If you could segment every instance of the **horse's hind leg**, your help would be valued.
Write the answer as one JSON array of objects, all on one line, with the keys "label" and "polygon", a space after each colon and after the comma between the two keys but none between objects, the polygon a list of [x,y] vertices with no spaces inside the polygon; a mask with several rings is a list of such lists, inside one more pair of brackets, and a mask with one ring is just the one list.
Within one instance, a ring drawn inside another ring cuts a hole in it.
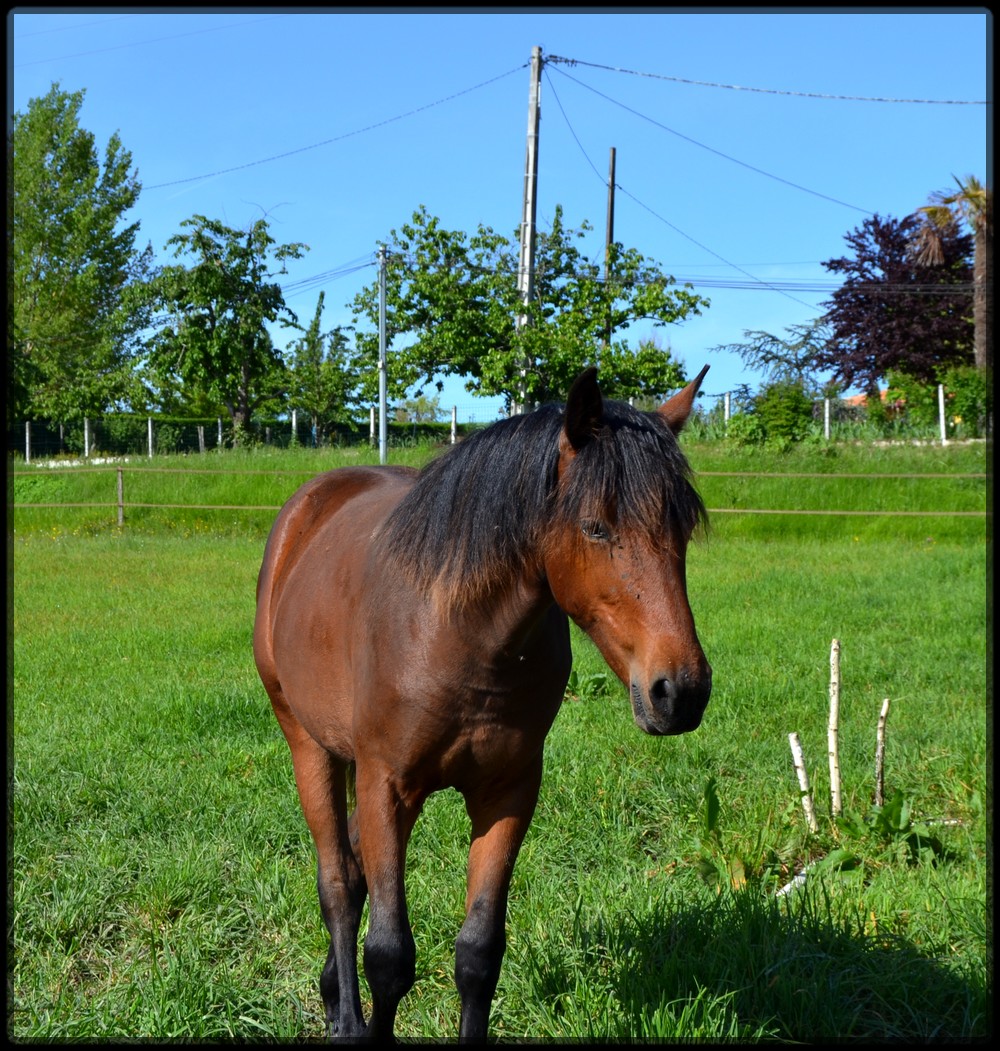
[{"label": "horse's hind leg", "polygon": [[360,1037],[366,1032],[359,994],[357,967],[358,935],[366,890],[365,880],[350,843],[346,791],[346,763],[332,756],[307,734],[282,704],[276,703],[275,708],[290,747],[301,806],[316,847],[318,892],[323,919],[330,935],[330,946],[320,981],[320,990],[324,1004],[328,1035],[349,1038]]}]

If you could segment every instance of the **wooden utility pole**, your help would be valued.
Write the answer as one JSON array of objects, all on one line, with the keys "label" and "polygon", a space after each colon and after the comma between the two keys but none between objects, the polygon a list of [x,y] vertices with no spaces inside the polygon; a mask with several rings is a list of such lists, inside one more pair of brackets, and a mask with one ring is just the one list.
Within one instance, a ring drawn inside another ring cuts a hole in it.
[{"label": "wooden utility pole", "polygon": [[[526,157],[525,168],[518,285],[522,303],[527,308],[533,298],[534,278],[536,200],[538,165],[538,144],[540,109],[540,81],[542,65],[541,47],[536,46],[532,49]],[[527,397],[526,375],[529,362],[524,362],[519,394],[520,403],[516,410],[523,413]],[[528,324],[527,309],[518,318],[518,332]]]},{"label": "wooden utility pole", "polygon": [[[615,188],[615,172],[616,150],[612,146],[610,152],[608,186],[608,195],[606,229],[605,280],[606,291],[610,283],[610,254],[611,246],[614,240],[614,210]],[[605,335],[605,346],[609,347],[612,334],[611,313],[611,308],[609,304]]]}]

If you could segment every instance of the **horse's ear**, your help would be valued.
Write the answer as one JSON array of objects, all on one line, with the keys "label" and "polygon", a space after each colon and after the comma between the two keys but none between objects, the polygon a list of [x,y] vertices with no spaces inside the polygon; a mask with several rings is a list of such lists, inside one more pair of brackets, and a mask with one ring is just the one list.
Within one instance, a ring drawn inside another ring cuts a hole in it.
[{"label": "horse's ear", "polygon": [[566,402],[562,440],[575,452],[588,443],[595,435],[599,429],[603,418],[603,399],[597,383],[597,369],[591,366],[578,376],[571,388]]},{"label": "horse's ear", "polygon": [[669,399],[657,410],[666,421],[674,435],[680,433],[687,421],[693,405],[694,398],[697,393],[702,381],[710,366],[706,364],[696,378],[680,391]]}]

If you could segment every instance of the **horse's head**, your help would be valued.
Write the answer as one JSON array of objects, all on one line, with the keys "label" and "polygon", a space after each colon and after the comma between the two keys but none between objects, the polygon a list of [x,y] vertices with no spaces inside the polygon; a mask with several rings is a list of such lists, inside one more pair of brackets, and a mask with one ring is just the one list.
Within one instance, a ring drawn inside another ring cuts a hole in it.
[{"label": "horse's head", "polygon": [[640,412],[620,402],[605,403],[597,384],[596,369],[589,369],[575,381],[567,402],[560,439],[556,511],[545,544],[545,572],[556,603],[592,638],[613,671],[629,689],[635,722],[645,732],[656,735],[685,733],[698,727],[711,692],[712,673],[698,639],[686,589],[685,560],[688,540],[705,510],[689,480],[688,467],[675,438],[686,422],[707,366],[696,379],[653,413]]}]

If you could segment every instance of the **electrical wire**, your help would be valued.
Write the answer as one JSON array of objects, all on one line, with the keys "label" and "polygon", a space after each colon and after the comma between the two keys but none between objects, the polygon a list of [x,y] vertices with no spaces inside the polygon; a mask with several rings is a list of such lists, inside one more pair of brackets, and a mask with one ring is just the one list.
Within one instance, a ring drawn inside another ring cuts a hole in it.
[{"label": "electrical wire", "polygon": [[528,63],[523,63],[513,69],[475,85],[414,109],[352,131],[315,143],[279,154],[204,174],[143,187],[144,190],[155,190],[215,177],[282,159],[338,142],[390,124],[443,104],[491,84],[525,68]]},{"label": "electrical wire", "polygon": [[[615,189],[624,193],[637,204],[677,233],[717,259],[741,273],[751,281],[776,291],[802,306],[812,309],[811,305],[773,285],[761,280],[735,264],[731,263],[720,255],[699,242],[650,208],[616,182]],[[561,112],[573,137],[590,166],[601,180],[604,181],[596,167],[590,159],[571,125],[551,79],[547,77],[547,81],[552,91]]]},{"label": "electrical wire", "polygon": [[289,282],[281,286],[283,295],[292,296],[320,287],[365,269],[376,265],[376,261],[370,255],[362,259],[354,260],[339,267],[308,277]]},{"label": "electrical wire", "polygon": [[867,215],[876,214],[870,210],[845,202],[825,194],[815,191],[752,165],[681,133],[609,96],[562,71],[557,70],[562,76],[611,103],[671,134],[689,143],[766,177],[821,199]]},{"label": "electrical wire", "polygon": [[24,68],[49,62],[55,62],[109,52],[169,40],[174,40],[221,30],[228,30],[242,26],[276,18],[288,17],[286,15],[275,14],[242,22],[204,28],[170,36],[130,42],[113,46],[51,58],[39,59],[16,64],[13,68]]},{"label": "electrical wire", "polygon": [[945,100],[880,97],[852,96],[752,87],[696,80],[674,76],[637,71],[553,55],[544,57],[545,63],[561,63],[573,66],[583,65],[608,71],[698,86],[749,92],[836,101],[854,101],[901,104],[961,105],[989,105],[989,100]]}]

